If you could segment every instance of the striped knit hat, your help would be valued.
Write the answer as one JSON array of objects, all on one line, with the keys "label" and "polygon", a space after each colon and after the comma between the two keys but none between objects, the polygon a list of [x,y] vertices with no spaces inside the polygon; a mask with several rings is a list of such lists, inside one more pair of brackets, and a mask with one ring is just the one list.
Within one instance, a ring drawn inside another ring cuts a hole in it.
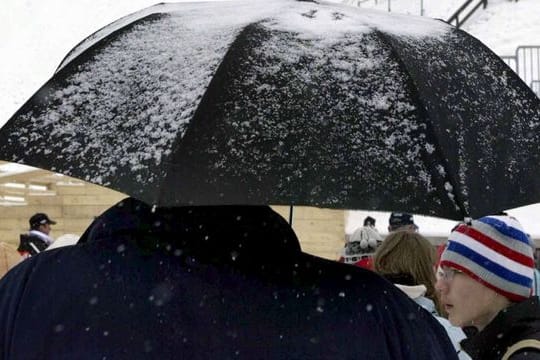
[{"label": "striped knit hat", "polygon": [[518,302],[530,297],[532,288],[534,268],[533,247],[531,241],[517,220],[508,216],[488,216],[473,221],[469,224],[461,224],[451,232],[448,241],[448,245],[441,257],[440,265],[450,267],[461,271],[514,302]]}]

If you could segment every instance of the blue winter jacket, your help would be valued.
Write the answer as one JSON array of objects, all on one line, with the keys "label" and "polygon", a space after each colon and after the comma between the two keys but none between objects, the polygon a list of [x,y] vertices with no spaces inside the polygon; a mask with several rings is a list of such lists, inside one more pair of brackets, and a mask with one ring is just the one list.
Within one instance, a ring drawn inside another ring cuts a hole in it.
[{"label": "blue winter jacket", "polygon": [[150,210],[149,206],[133,199],[128,199],[112,207],[93,223],[77,245],[41,253],[12,269],[0,282],[0,360],[63,359],[301,359],[455,359],[455,352],[443,329],[433,317],[390,283],[370,271],[302,253],[296,236],[284,219],[266,206],[193,207]]}]

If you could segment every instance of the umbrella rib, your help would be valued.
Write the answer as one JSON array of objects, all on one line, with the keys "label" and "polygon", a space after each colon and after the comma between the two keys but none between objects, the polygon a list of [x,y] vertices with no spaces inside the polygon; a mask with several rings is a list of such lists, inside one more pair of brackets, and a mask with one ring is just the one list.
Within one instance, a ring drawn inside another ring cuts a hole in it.
[{"label": "umbrella rib", "polygon": [[[446,196],[447,200],[457,206],[456,211],[459,207],[459,213],[462,219],[469,217],[469,214],[465,207],[464,202],[460,195],[460,192],[455,190],[459,189],[459,183],[452,178],[448,163],[444,156],[442,154],[442,149],[431,124],[429,121],[425,121],[426,128],[426,132],[435,147],[434,153],[438,160],[445,170],[445,175],[443,181],[451,185],[454,201],[448,196]],[[400,69],[406,74],[407,82],[409,84],[411,95],[414,99],[416,103],[422,105],[418,107],[418,111],[423,114],[420,118],[425,119],[429,119],[430,117],[425,105],[420,96],[414,79],[406,63],[401,58],[399,52],[393,44],[390,36],[378,30],[374,30],[374,34],[376,34],[380,41],[384,43],[389,48],[392,55]],[[429,169],[432,170],[432,175],[437,173],[436,179],[440,179],[440,175],[430,165]],[[451,190],[447,190],[447,194]]]},{"label": "umbrella rib", "polygon": [[[182,137],[177,137],[172,148],[172,154],[181,153],[187,157],[190,153],[193,144],[202,140],[197,135],[201,132],[197,130],[200,120],[207,109],[214,100],[220,96],[219,92],[220,84],[227,81],[227,72],[231,65],[227,63],[227,59],[236,57],[235,53],[241,50],[241,46],[237,45],[243,41],[248,31],[261,21],[245,25],[238,33],[214,70],[212,77],[202,95],[201,99],[194,112],[187,128]],[[164,193],[168,179],[170,171],[166,171],[166,173],[161,181],[161,186],[159,186],[159,190],[157,202],[161,202],[164,196]],[[178,166],[177,161],[173,158],[169,158],[167,170],[172,166]],[[205,118],[206,122],[204,125],[206,127],[210,126],[208,121],[216,121],[216,118]],[[194,173],[196,169],[183,169],[183,173]],[[182,166],[186,167],[186,161]]]}]

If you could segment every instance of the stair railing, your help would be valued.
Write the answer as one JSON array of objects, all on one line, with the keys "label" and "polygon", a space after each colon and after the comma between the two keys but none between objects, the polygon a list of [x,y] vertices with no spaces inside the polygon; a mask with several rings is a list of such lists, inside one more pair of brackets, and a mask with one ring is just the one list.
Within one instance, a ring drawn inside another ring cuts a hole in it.
[{"label": "stair railing", "polygon": [[[454,25],[459,29],[467,19],[481,6],[485,9],[488,4],[488,0],[467,0],[446,22],[450,24],[456,23]],[[465,13],[463,17],[461,16]]]},{"label": "stair railing", "polygon": [[[342,0],[343,3],[354,6],[362,7],[362,4],[369,2],[372,2],[376,5],[380,4],[382,5],[385,1],[387,6],[386,7],[388,12],[392,12],[392,0]],[[425,11],[424,6],[424,0],[419,0],[420,2],[420,9],[419,14],[420,16],[424,16]]]}]

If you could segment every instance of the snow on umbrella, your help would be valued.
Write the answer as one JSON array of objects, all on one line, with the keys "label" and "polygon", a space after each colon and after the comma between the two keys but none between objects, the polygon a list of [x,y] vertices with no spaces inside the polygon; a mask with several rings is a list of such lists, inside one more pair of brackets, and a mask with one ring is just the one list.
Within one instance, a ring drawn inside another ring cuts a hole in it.
[{"label": "snow on umbrella", "polygon": [[0,158],[56,171],[119,190],[149,203],[165,206],[223,204],[290,204],[353,209],[400,210],[455,219],[486,214],[540,200],[540,182],[537,171],[540,160],[540,101],[497,56],[468,34],[436,20],[362,10],[333,4],[279,0],[271,2],[160,4],[116,21],[81,42],[64,60],[53,77],[0,130]]}]

